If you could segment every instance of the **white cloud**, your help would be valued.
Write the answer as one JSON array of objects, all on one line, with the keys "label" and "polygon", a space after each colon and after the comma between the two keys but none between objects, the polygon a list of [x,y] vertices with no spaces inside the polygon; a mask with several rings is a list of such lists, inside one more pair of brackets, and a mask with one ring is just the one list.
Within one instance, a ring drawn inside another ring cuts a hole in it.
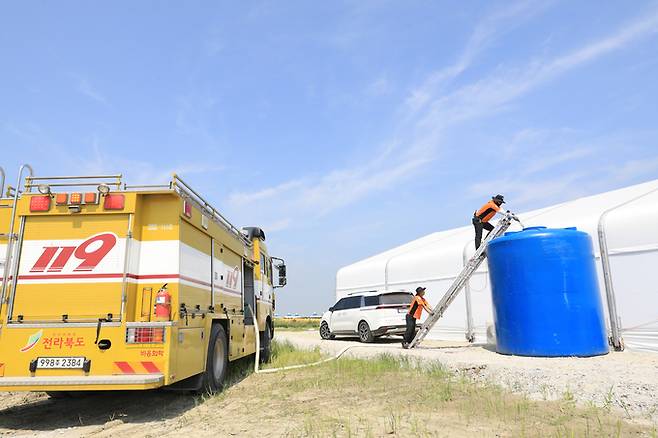
[{"label": "white cloud", "polygon": [[272,233],[284,230],[288,228],[291,223],[292,220],[289,218],[285,218],[275,222],[263,225],[261,229],[267,230],[268,233]]},{"label": "white cloud", "polygon": [[547,156],[542,156],[534,159],[525,166],[524,166],[522,174],[525,175],[529,175],[541,172],[555,167],[558,165],[583,158],[591,155],[595,152],[593,148],[583,147],[579,147],[574,149],[569,148],[565,150],[554,153]]},{"label": "white cloud", "polygon": [[103,94],[95,88],[87,78],[81,77],[78,80],[77,88],[80,93],[89,98],[99,103],[106,105],[108,104],[107,100]]},{"label": "white cloud", "polygon": [[232,193],[229,197],[229,202],[236,205],[243,205],[267,199],[275,196],[279,196],[294,189],[301,187],[304,183],[300,180],[293,180],[271,187],[260,190],[252,193],[250,192],[246,192]]},{"label": "white cloud", "polygon": [[[265,216],[284,211],[289,223],[295,220],[324,215],[400,183],[418,174],[419,170],[433,160],[443,143],[443,135],[448,128],[453,128],[462,122],[490,116],[503,110],[518,98],[557,77],[653,34],[658,30],[658,10],[628,24],[611,34],[560,56],[537,58],[516,68],[497,69],[490,75],[447,92],[437,85],[446,79],[459,74],[473,61],[473,57],[501,32],[499,28],[512,25],[515,20],[523,20],[537,12],[531,7],[537,3],[522,3],[493,15],[477,28],[459,61],[454,65],[431,74],[400,107],[411,110],[411,116],[403,120],[396,129],[395,138],[381,147],[369,162],[337,170],[315,177],[296,178],[273,187],[260,190],[256,194],[238,193],[231,195],[233,207],[247,205],[239,200],[256,199]],[[592,149],[582,145],[576,147],[564,144],[557,146],[516,176],[473,184],[471,191],[489,191],[492,186],[500,187],[501,191],[515,189],[517,202],[528,202],[537,196],[537,189],[542,189],[546,200],[563,192],[587,176],[580,171],[555,179],[538,178],[536,175],[558,165],[591,156]],[[520,134],[519,142],[533,140],[541,144],[546,133],[530,129]]]},{"label": "white cloud", "polygon": [[138,160],[121,158],[105,153],[101,146],[101,140],[95,135],[91,142],[92,156],[82,161],[80,174],[116,174],[118,170],[123,174],[123,181],[129,185],[150,184],[167,184],[175,173],[184,179],[188,176],[196,174],[213,173],[222,171],[225,166],[214,165],[203,162],[190,162],[178,164],[174,167],[160,167],[155,163]]},{"label": "white cloud", "polygon": [[655,178],[658,178],[658,157],[647,159],[633,159],[620,164],[613,167],[610,172],[613,176],[615,178],[620,181],[625,181],[632,178],[640,178],[648,176]]},{"label": "white cloud", "polygon": [[380,96],[385,95],[390,93],[392,88],[392,84],[390,82],[385,76],[381,76],[366,86],[366,93],[372,96]]},{"label": "white cloud", "polygon": [[209,57],[213,57],[217,55],[225,49],[225,42],[221,34],[221,30],[217,28],[212,28],[204,43],[204,51]]},{"label": "white cloud", "polygon": [[505,194],[508,207],[516,211],[522,210],[528,205],[535,205],[540,198],[541,204],[545,205],[564,200],[565,193],[569,193],[571,199],[588,194],[588,178],[591,172],[583,171],[557,175],[544,178],[532,179],[519,176],[508,176],[474,184],[469,188],[471,193],[480,195],[491,193],[491,187],[495,187],[496,192]]},{"label": "white cloud", "polygon": [[519,24],[542,12],[551,5],[553,1],[522,1],[513,3],[486,16],[477,24],[466,44],[464,49],[454,63],[430,74],[421,85],[413,89],[406,100],[405,111],[414,114],[422,109],[445,84],[459,76],[470,67],[478,55],[499,37],[515,28]]},{"label": "white cloud", "polygon": [[440,96],[431,102],[429,111],[421,123],[434,124],[438,121],[445,123],[452,123],[493,113],[526,93],[564,73],[584,65],[612,52],[621,49],[638,40],[658,32],[658,10],[654,10],[645,18],[629,23],[613,34],[591,43],[564,55],[547,59],[537,59],[521,67],[505,70],[501,69],[490,76],[460,88],[451,94]]}]

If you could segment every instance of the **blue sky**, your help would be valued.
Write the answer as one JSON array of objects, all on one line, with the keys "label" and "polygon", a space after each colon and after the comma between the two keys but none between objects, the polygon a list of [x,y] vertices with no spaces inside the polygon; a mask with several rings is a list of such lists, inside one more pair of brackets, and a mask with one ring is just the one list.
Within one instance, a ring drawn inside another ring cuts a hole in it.
[{"label": "blue sky", "polygon": [[567,1],[506,2],[370,1],[300,2],[2,2],[0,10],[0,163],[13,179],[20,162],[29,161],[39,175],[121,171],[131,183],[161,183],[175,170],[216,203],[236,224],[264,226],[272,253],[288,259],[289,286],[278,294],[279,312],[318,312],[331,305],[337,268],[431,232],[468,224],[473,210],[494,193],[505,193],[510,208],[521,211],[656,178],[658,170],[658,2]]}]

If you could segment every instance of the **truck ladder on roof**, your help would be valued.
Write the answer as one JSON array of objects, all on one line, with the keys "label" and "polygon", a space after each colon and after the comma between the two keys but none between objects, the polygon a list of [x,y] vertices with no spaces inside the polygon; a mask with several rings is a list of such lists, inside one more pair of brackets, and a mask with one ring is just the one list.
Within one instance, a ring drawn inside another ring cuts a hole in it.
[{"label": "truck ladder on roof", "polygon": [[[11,206],[11,215],[9,219],[9,232],[5,234],[3,232],[3,237],[7,236],[7,242],[6,253],[4,263],[4,268],[2,278],[2,284],[0,292],[0,309],[3,303],[8,302],[9,294],[6,293],[9,280],[9,275],[10,269],[18,268],[12,264],[13,262],[14,247],[15,241],[19,239],[19,234],[14,234],[14,228],[16,216],[16,211],[19,198],[23,191],[20,190],[23,173],[26,168],[30,174],[26,179],[26,185],[33,176],[33,168],[28,164],[23,164],[19,169],[16,186],[14,190],[12,203]],[[17,280],[16,278],[12,278],[13,284],[15,284]],[[4,182],[4,175],[3,177],[3,184]]]},{"label": "truck ladder on roof", "polygon": [[433,310],[433,312],[427,319],[415,336],[408,348],[413,348],[419,345],[433,327],[443,315],[446,310],[457,296],[466,283],[479,267],[486,257],[486,247],[487,243],[503,234],[510,226],[513,220],[520,221],[513,213],[508,212],[499,221],[492,231],[487,236],[470,260],[468,261],[450,287]]}]

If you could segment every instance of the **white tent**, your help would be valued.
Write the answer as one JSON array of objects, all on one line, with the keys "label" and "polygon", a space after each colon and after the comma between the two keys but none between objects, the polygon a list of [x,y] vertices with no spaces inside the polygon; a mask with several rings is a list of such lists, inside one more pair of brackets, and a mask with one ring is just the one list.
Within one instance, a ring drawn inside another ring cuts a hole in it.
[{"label": "white tent", "polygon": [[[603,304],[606,311],[608,327],[618,332],[627,348],[658,352],[658,283],[653,280],[653,269],[658,269],[658,180],[644,183],[524,213],[519,216],[525,226],[575,227],[590,234],[593,240]],[[365,290],[414,290],[419,284],[428,288],[426,298],[435,305],[473,253],[473,226],[465,227],[434,233],[342,268],[337,272],[336,297],[340,298],[350,293]],[[428,336],[435,339],[462,340],[470,335],[477,342],[486,341],[486,326],[493,323],[493,318],[487,264],[483,263],[462,292]],[[609,264],[609,285],[604,280],[601,246]],[[617,315],[617,324],[610,324],[610,314]]]}]

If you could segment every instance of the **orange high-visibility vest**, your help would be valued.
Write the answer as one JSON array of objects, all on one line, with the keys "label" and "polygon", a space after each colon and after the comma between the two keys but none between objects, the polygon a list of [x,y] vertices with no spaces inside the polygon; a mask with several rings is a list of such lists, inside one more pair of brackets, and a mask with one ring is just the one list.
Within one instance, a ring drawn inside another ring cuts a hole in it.
[{"label": "orange high-visibility vest", "polygon": [[501,209],[492,199],[490,201],[483,205],[480,209],[475,212],[475,216],[481,219],[482,222],[489,222],[493,216]]},{"label": "orange high-visibility vest", "polygon": [[410,309],[408,313],[413,316],[418,321],[421,317],[423,305],[428,305],[427,301],[422,297],[415,295],[412,300],[410,304]]}]

